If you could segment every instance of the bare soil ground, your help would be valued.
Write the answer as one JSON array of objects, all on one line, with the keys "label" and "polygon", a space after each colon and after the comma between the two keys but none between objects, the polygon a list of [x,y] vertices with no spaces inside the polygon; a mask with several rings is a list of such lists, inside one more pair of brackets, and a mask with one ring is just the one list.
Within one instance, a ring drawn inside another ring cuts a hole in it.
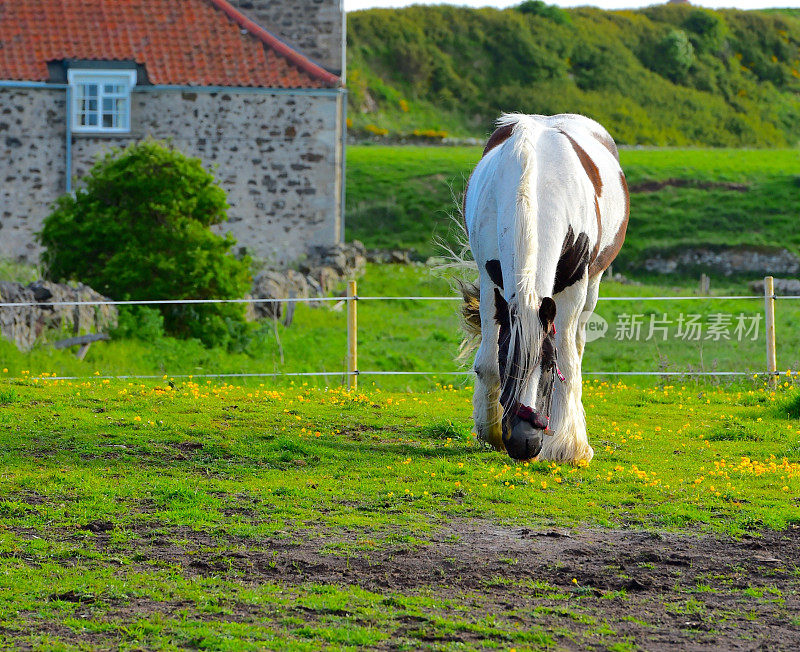
[{"label": "bare soil ground", "polygon": [[[246,584],[278,583],[289,588],[309,584],[356,585],[383,595],[388,606],[397,595],[435,595],[476,613],[492,613],[525,629],[541,628],[551,633],[560,649],[605,649],[603,645],[589,644],[584,634],[606,622],[629,647],[650,650],[800,650],[800,572],[800,529],[765,531],[739,540],[718,536],[603,529],[534,530],[500,526],[483,521],[463,521],[449,524],[420,546],[394,545],[385,541],[369,551],[365,536],[355,532],[299,540],[294,538],[221,540],[199,532],[167,526],[140,526],[131,542],[115,544],[105,522],[85,525],[86,546],[105,553],[127,554],[144,568],[163,563],[179,568],[185,576],[221,576]],[[425,616],[398,616],[385,649],[409,649],[409,641],[434,647],[455,643],[475,645],[479,639],[464,631],[442,632],[433,622],[436,617],[455,617],[445,608]],[[167,615],[192,605],[134,600],[111,606],[110,617],[122,619],[157,611]],[[241,622],[266,622],[278,616],[254,605],[233,603],[223,618]],[[302,607],[295,615],[309,623],[326,615]],[[53,598],[88,601],[92,596],[68,595]]]}]

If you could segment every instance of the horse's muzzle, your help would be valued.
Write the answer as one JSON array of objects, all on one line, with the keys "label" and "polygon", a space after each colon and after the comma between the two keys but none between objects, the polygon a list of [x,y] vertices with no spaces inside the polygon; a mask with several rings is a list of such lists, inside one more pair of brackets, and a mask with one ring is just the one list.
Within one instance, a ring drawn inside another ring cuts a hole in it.
[{"label": "horse's muzzle", "polygon": [[[544,428],[540,428],[528,421],[515,416],[513,416],[509,425],[511,430],[507,433],[504,433],[503,441],[507,452],[512,459],[519,460],[528,460],[536,457],[542,449],[543,441]],[[540,424],[546,427],[545,423]]]}]

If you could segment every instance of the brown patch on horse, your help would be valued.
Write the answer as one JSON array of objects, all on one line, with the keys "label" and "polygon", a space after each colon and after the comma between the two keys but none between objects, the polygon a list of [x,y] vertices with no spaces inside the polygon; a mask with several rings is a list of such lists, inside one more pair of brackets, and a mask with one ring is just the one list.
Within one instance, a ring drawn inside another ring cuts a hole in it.
[{"label": "brown patch on horse", "polygon": [[515,124],[510,124],[499,127],[492,133],[484,149],[482,156],[486,156],[491,150],[502,144],[511,137]]},{"label": "brown patch on horse", "polygon": [[602,236],[602,225],[601,214],[598,197],[595,195],[594,200],[596,214],[597,230],[597,238],[596,243],[591,255],[590,261],[592,262],[596,260],[599,252],[599,249]]},{"label": "brown patch on horse", "polygon": [[603,134],[592,132],[592,134],[596,140],[602,144],[615,158],[618,162],[620,161],[618,149],[615,142],[610,136]]},{"label": "brown patch on horse", "polygon": [[504,284],[500,260],[493,259],[486,262],[485,268],[490,278],[495,285],[504,290]]},{"label": "brown patch on horse", "polygon": [[622,246],[624,241],[629,219],[630,209],[630,200],[628,187],[624,172],[620,172],[620,178],[623,190],[625,201],[625,217],[614,238],[613,242],[600,251],[597,257],[589,266],[589,276],[592,277],[604,271],[613,262]]},{"label": "brown patch on horse", "polygon": [[[506,383],[506,372],[508,368],[508,356],[511,340],[511,315],[508,304],[499,288],[494,288],[495,321],[499,327],[498,338],[498,367],[501,379]],[[519,368],[519,362],[516,362],[514,368]],[[500,404],[504,404],[502,398]]]},{"label": "brown patch on horse", "polygon": [[568,134],[562,130],[559,130],[569,141],[580,161],[586,173],[594,187],[595,193],[598,197],[602,196],[602,191],[603,185],[599,169],[592,159],[580,145]]},{"label": "brown patch on horse", "polygon": [[[483,151],[482,158],[492,150],[502,144],[511,137],[514,127],[517,123],[500,126],[491,134]],[[462,219],[465,219],[466,205],[466,199],[470,179],[471,181],[471,174],[465,186],[462,202]],[[466,222],[465,229],[466,231]]]},{"label": "brown patch on horse", "polygon": [[553,290],[554,296],[578,281],[583,277],[590,259],[589,244],[589,238],[587,234],[581,231],[576,238],[573,229],[570,225],[563,242],[560,256],[557,264]]}]

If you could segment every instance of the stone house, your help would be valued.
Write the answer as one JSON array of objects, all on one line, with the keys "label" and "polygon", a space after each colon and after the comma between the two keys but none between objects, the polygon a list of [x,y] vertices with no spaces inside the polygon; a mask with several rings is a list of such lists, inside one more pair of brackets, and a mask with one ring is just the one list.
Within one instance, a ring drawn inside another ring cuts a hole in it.
[{"label": "stone house", "polygon": [[255,257],[278,265],[300,257],[311,246],[340,243],[343,231],[345,113],[344,68],[344,13],[339,0],[0,0],[0,257],[36,262],[40,252],[34,236],[57,196],[69,191],[102,152],[148,137],[170,141],[177,149],[204,162],[229,194],[229,221],[219,229],[232,232],[240,248]]}]

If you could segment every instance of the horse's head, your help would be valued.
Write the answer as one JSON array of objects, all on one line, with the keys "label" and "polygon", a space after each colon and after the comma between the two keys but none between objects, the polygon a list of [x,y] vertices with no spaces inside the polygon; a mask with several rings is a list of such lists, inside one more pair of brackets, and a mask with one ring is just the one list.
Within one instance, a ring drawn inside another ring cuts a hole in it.
[{"label": "horse's head", "polygon": [[551,297],[543,299],[538,311],[538,324],[534,327],[540,327],[542,331],[519,337],[534,343],[534,350],[526,351],[520,341],[512,342],[511,322],[516,319],[519,324],[519,318],[506,310],[508,317],[500,319],[499,362],[503,386],[500,399],[504,411],[503,422],[503,442],[510,457],[520,460],[532,459],[538,455],[543,445],[543,438],[548,430],[553,391],[556,379],[563,378],[558,370],[554,323],[557,307]]}]

